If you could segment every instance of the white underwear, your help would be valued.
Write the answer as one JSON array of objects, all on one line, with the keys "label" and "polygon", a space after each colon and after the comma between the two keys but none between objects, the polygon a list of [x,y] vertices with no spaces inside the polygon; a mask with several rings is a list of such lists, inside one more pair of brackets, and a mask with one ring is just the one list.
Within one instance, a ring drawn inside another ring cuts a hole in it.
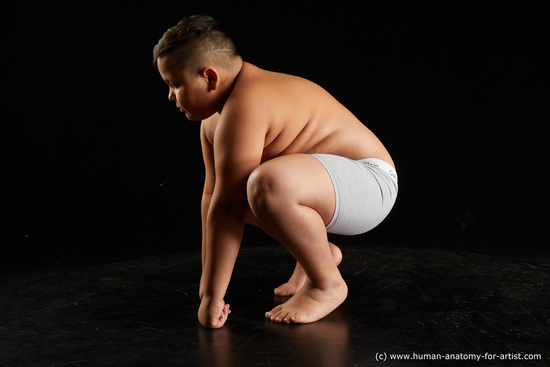
[{"label": "white underwear", "polygon": [[398,193],[397,174],[392,166],[382,160],[372,158],[355,161],[345,157],[323,154],[311,154],[321,162],[327,171],[332,181],[336,197],[335,209],[332,219],[326,228],[329,233],[345,235],[357,235],[371,230],[381,223],[391,210],[395,202]]}]

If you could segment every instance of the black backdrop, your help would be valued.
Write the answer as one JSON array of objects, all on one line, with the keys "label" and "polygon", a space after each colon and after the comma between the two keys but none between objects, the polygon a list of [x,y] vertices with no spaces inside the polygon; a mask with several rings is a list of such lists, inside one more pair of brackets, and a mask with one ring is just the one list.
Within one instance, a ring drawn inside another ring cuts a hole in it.
[{"label": "black backdrop", "polygon": [[[485,12],[477,8],[376,8],[357,1],[323,4],[319,2],[181,1],[108,1],[55,3],[22,0],[2,11],[3,27],[2,38],[4,161],[5,210],[12,221],[5,221],[1,236],[4,264],[20,267],[113,261],[148,255],[198,250],[200,246],[200,197],[204,175],[198,135],[199,124],[187,121],[167,99],[168,90],[151,64],[151,50],[166,29],[176,24],[181,17],[201,13],[212,15],[229,29],[243,58],[263,68],[303,76],[321,84],[371,128],[389,148],[397,165],[400,182],[398,204],[385,222],[370,233],[356,237],[333,238],[336,242],[392,247],[408,246],[495,253],[517,256],[539,256],[548,249],[542,231],[547,219],[544,134],[549,87],[543,75],[548,65],[548,27],[540,9],[495,8]],[[248,229],[244,246],[272,243],[260,230]]]}]

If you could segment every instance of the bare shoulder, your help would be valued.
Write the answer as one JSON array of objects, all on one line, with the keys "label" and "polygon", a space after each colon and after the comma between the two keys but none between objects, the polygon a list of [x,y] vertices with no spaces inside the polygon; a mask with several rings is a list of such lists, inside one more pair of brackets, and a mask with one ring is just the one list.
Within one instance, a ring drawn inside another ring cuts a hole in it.
[{"label": "bare shoulder", "polygon": [[232,142],[240,141],[239,137],[246,135],[258,139],[263,143],[265,134],[269,128],[271,106],[267,102],[270,96],[273,92],[266,83],[269,72],[260,69],[250,64],[244,63],[243,67],[235,82],[231,93],[225,103],[221,112],[210,117],[206,122],[206,134],[211,137],[211,141],[217,139]]}]

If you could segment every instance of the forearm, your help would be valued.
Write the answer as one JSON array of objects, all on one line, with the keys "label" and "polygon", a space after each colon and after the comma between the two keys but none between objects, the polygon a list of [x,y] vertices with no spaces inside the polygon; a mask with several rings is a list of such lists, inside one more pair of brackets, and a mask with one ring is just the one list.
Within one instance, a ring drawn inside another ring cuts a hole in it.
[{"label": "forearm", "polygon": [[205,266],[206,254],[206,249],[207,227],[207,220],[209,208],[212,196],[213,194],[203,193],[201,205],[201,214],[202,236],[201,256],[202,260],[202,269],[204,270]]},{"label": "forearm", "polygon": [[224,298],[231,276],[241,243],[244,229],[244,215],[226,210],[220,205],[212,205],[211,203],[206,220],[205,258],[201,283],[203,300],[218,301]]},{"label": "forearm", "polygon": [[[205,269],[206,263],[206,256],[207,220],[209,208],[212,196],[211,194],[203,193],[201,205],[201,218],[202,234],[201,257],[201,262],[203,274]],[[200,285],[199,290],[199,296],[202,300],[203,294],[203,276],[201,275]]]}]

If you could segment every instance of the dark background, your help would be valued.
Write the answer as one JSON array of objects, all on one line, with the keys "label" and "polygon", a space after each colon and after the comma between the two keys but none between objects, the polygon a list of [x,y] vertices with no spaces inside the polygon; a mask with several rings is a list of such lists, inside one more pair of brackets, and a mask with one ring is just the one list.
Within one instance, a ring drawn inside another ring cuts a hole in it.
[{"label": "dark background", "polygon": [[[399,173],[400,189],[397,205],[386,221],[370,233],[355,237],[331,237],[337,243],[389,247],[437,248],[535,259],[548,255],[548,242],[542,232],[547,221],[546,137],[548,86],[544,74],[548,65],[548,24],[541,9],[523,7],[483,9],[462,7],[391,7],[380,9],[358,1],[324,4],[320,2],[186,1],[137,1],[58,2],[18,1],[2,11],[2,84],[5,210],[9,218],[0,234],[3,269],[116,261],[148,255],[200,250],[200,198],[204,174],[198,134],[199,123],[187,121],[167,98],[168,89],[151,64],[151,50],[166,29],[176,24],[181,17],[201,13],[212,15],[227,27],[244,59],[266,69],[299,75],[317,82],[335,96],[379,136],[393,155]],[[243,246],[274,243],[259,230],[248,228]]]}]

